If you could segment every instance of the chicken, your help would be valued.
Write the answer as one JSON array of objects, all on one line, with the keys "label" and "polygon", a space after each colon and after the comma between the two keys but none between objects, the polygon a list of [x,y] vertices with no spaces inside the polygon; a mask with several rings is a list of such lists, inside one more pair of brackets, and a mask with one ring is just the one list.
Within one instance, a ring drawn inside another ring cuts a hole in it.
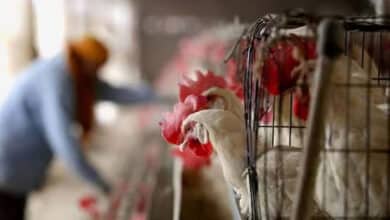
[{"label": "chicken", "polygon": [[[363,152],[369,148],[385,151],[389,148],[387,140],[389,130],[383,122],[387,121],[389,116],[383,111],[379,109],[378,105],[386,100],[383,90],[373,87],[365,90],[364,86],[372,82],[370,77],[377,77],[377,69],[375,64],[364,50],[364,57],[363,68],[354,60],[361,59],[362,49],[354,44],[350,52],[351,58],[343,56],[336,60],[332,70],[332,86],[329,90],[327,102],[328,112],[326,116],[326,135],[324,139],[322,148],[328,150],[337,149],[341,152],[326,153],[322,159],[315,192],[315,198],[319,206],[332,217],[346,216],[351,217],[361,217],[365,216],[382,217],[386,215],[386,197],[382,193],[386,191],[387,168],[383,165],[388,161],[385,153],[380,154],[376,153],[367,154]],[[287,77],[297,69],[300,71],[306,68],[301,63],[283,74],[276,76],[285,78],[272,78],[273,69],[269,69],[262,72],[269,81],[265,81],[265,87],[270,93],[281,97],[291,94],[291,88],[287,83],[292,80],[292,85],[297,84],[298,80]],[[306,121],[310,101],[311,71],[302,71],[305,77],[304,88],[296,88],[293,92],[300,95],[294,97],[293,105],[295,116]],[[345,144],[348,140],[349,149],[362,151],[359,153],[350,153],[347,160],[345,155],[342,151],[346,149]],[[282,121],[288,117],[287,111],[282,111]],[[299,61],[301,50],[296,56],[291,57]],[[284,69],[291,65],[287,62],[283,62]],[[346,114],[349,114],[348,129],[347,130]],[[351,81],[347,80],[349,71],[351,75]],[[344,200],[347,200],[348,207],[344,207]],[[282,133],[282,141],[287,137]],[[293,134],[293,143],[297,136]],[[350,90],[350,95],[345,91]],[[346,101],[348,95],[350,100]],[[370,114],[367,118],[365,114]]]},{"label": "chicken", "polygon": [[[206,143],[210,143],[218,157],[221,163],[224,176],[227,182],[231,184],[234,189],[240,197],[240,208],[243,213],[248,214],[249,208],[249,201],[247,185],[247,176],[245,158],[245,129],[241,119],[229,111],[218,109],[206,109],[191,114],[182,122],[182,130],[184,134],[184,139],[181,148],[187,147],[190,140],[197,139],[200,144]],[[298,166],[300,153],[292,151],[283,153],[283,168],[276,158],[281,154],[277,149],[271,149],[261,155],[257,161],[257,172],[260,174],[258,184],[260,205],[262,217],[270,216],[273,219],[279,216],[287,216],[291,210],[292,204],[298,172]],[[283,169],[284,175],[278,175],[278,168]],[[283,209],[280,209],[280,202],[284,204]],[[263,165],[267,162],[267,166]]]},{"label": "chicken", "polygon": [[[189,95],[184,101],[185,102],[180,102],[174,106],[174,111],[171,113],[164,113],[164,119],[159,124],[161,128],[161,134],[167,142],[173,144],[177,145],[182,143],[183,138],[183,134],[181,130],[182,122],[186,117],[194,112],[207,108],[207,101],[206,97],[202,96]],[[195,151],[197,155],[207,157],[211,155],[212,151],[210,146],[206,146],[203,148],[196,148]]]},{"label": "chicken", "polygon": [[[228,142],[235,142],[230,147],[217,151],[214,145],[223,146],[227,144],[223,143],[214,143],[208,138],[210,133],[201,126],[201,123],[194,124],[193,127],[188,127],[182,123],[182,128],[180,137],[182,150],[190,149],[199,156],[208,156],[203,154],[197,153],[198,149],[206,149],[211,147],[217,153],[225,178],[233,187],[240,196],[240,204],[242,212],[248,214],[248,202],[249,200],[246,185],[246,177],[244,176],[246,164],[245,159],[245,143],[244,115],[243,104],[237,95],[226,86],[221,77],[217,76],[210,72],[203,74],[198,72],[194,80],[185,78],[179,85],[179,94],[180,100],[189,103],[188,99],[195,100],[191,97],[198,95],[201,104],[190,104],[193,106],[203,106],[204,96],[207,100],[207,107],[195,110],[192,112],[201,111],[207,109],[218,115],[221,111],[221,124],[216,125],[216,127],[221,126],[218,130],[222,132],[222,136],[226,136]],[[264,158],[268,156],[263,156],[259,163],[259,173],[268,173],[263,182],[267,182],[271,189],[263,190],[263,192],[278,192],[273,189],[281,182],[289,182],[289,184],[295,184],[294,180],[285,181],[275,174],[276,167],[278,166],[276,162],[267,162],[267,171],[264,171]],[[163,137],[172,143],[179,144],[171,139],[168,132],[163,132],[170,127],[177,127],[178,120],[173,120],[168,116],[162,122]],[[271,146],[271,132],[264,132],[262,129],[259,133],[259,152],[263,153],[265,149],[265,145]],[[287,175],[293,179],[296,177],[297,161],[298,153],[290,153],[294,156],[287,156],[291,161],[285,163],[292,170],[286,173],[295,173]],[[265,214],[270,214],[275,217],[277,213],[276,197],[276,193],[271,194],[267,204],[273,204],[270,213],[263,210]],[[288,192],[286,198],[286,204],[291,205],[292,192]],[[213,120],[219,121],[219,117],[212,116],[204,121],[212,123]],[[177,118],[187,118],[179,113],[174,113],[171,115],[178,115]],[[239,132],[235,134],[231,134],[229,129],[237,127],[233,132]],[[294,189],[293,185],[289,185],[289,191]],[[228,153],[228,155],[220,156],[222,152]],[[214,140],[218,141],[221,137],[215,137]],[[187,131],[187,129],[192,131],[191,136]],[[192,115],[188,111],[186,115]],[[176,126],[168,126],[172,123]],[[275,155],[275,152],[267,154]],[[177,112],[177,105],[174,110]],[[184,105],[179,103],[178,105]]]},{"label": "chicken", "polygon": [[[378,87],[364,88],[369,84],[373,84],[371,77],[378,76],[378,70],[372,58],[363,50],[351,40],[351,49],[347,52],[351,58],[342,55],[333,63],[332,76],[332,85],[329,91],[326,103],[328,113],[325,117],[326,133],[321,148],[327,150],[338,150],[340,152],[324,153],[320,165],[315,193],[315,198],[319,206],[332,217],[338,217],[342,216],[349,217],[385,217],[387,208],[386,203],[387,196],[381,194],[386,191],[387,168],[383,165],[387,163],[386,153],[366,153],[371,149],[387,151],[389,147],[387,140],[389,131],[384,122],[388,120],[388,113],[378,107],[386,100],[384,91]],[[311,73],[310,68],[306,67],[306,72],[304,65],[312,65],[308,62],[303,62],[304,52],[299,47],[292,58],[302,61],[288,74],[292,74],[298,70],[305,75],[304,88],[295,89],[295,93],[300,92],[294,98],[294,112],[297,117],[306,120],[310,99]],[[272,94],[272,88],[283,88],[283,83],[275,81],[265,85]],[[285,88],[287,92],[279,91],[276,95],[285,96],[291,94],[291,90]],[[348,148],[355,151],[347,156],[344,152]],[[282,120],[289,115],[282,111]],[[273,71],[262,71],[268,76]],[[282,78],[282,81],[289,81],[289,78]],[[282,63],[289,66],[288,62]],[[347,79],[350,72],[350,80]]]},{"label": "chicken", "polygon": [[[215,128],[220,132],[221,136],[216,136],[211,141],[210,134],[220,134],[218,133],[210,133],[203,127],[202,123],[193,123],[193,121],[186,123],[187,120],[181,123],[181,130],[182,134],[172,142],[168,132],[163,132],[170,127],[177,127],[168,124],[179,124],[177,120],[173,120],[169,117],[165,117],[162,123],[163,136],[172,143],[178,144],[177,140],[182,141],[181,149],[185,151],[189,147],[197,156],[208,156],[199,153],[197,149],[206,149],[211,147],[218,156],[225,178],[233,187],[240,196],[240,204],[242,212],[248,214],[248,196],[245,173],[246,164],[245,159],[245,139],[244,116],[243,104],[238,95],[225,86],[221,77],[214,76],[210,71],[205,74],[198,72],[194,80],[188,79],[183,79],[179,86],[179,96],[182,103],[189,103],[188,99],[196,100],[193,97],[197,95],[201,104],[192,103],[191,106],[203,106],[204,96],[207,101],[207,107],[199,109],[193,108],[194,112],[201,111],[198,113],[212,112],[204,121],[212,123],[216,122]],[[269,162],[267,181],[271,176],[278,177],[275,173],[277,163],[273,162]],[[187,117],[174,112],[172,115],[178,115],[177,118],[186,118],[190,120],[192,116],[198,114],[187,112]],[[271,147],[271,137],[266,138],[260,134],[259,141],[268,140]],[[272,215],[276,216],[276,210],[275,199],[270,196],[274,206]],[[262,158],[259,172],[263,172],[264,160]],[[290,167],[295,171],[297,166],[290,165]],[[269,186],[276,186],[269,180]],[[294,163],[300,160],[292,159],[291,162]],[[273,182],[282,182],[280,179]],[[291,205],[291,196],[288,200]],[[259,144],[260,148],[265,144]],[[214,148],[217,144],[220,148]],[[292,196],[291,191],[287,195]],[[291,185],[288,189],[293,190]],[[218,141],[218,143],[213,143],[213,141]],[[227,149],[222,147],[227,145]],[[174,107],[176,112],[178,108]],[[221,141],[219,140],[226,140],[227,142]],[[265,151],[260,149],[259,152]],[[267,135],[271,135],[270,131]],[[224,135],[227,138],[223,139]],[[270,190],[263,190],[267,192]]]},{"label": "chicken", "polygon": [[241,179],[241,177],[246,167],[244,158],[245,154],[243,147],[245,143],[245,129],[241,119],[231,112],[219,109],[210,109],[208,110],[202,110],[191,114],[182,122],[183,141],[180,146],[180,148],[190,147],[189,142],[196,139],[200,145],[210,143],[217,154],[221,163],[224,175],[238,192],[244,192],[245,185]]},{"label": "chicken", "polygon": [[[205,201],[199,201],[199,197],[206,198],[206,201],[215,201],[212,206],[214,219],[230,219],[232,210],[231,203],[228,199],[232,189],[228,185],[224,179],[222,173],[220,172],[221,166],[216,157],[208,154],[200,153],[197,149],[203,148],[195,148],[197,142],[192,140],[189,147],[181,151],[175,147],[173,149],[174,155],[181,158],[185,168],[198,171],[196,178],[188,179],[188,171],[183,173],[185,180],[200,185],[197,187],[205,187],[196,194],[197,201],[192,201],[192,203],[201,202],[206,205]],[[170,126],[174,121],[179,122],[182,116],[190,112],[180,111],[180,108],[197,110],[191,106],[198,106],[196,104],[191,105],[188,100],[196,94],[200,94],[201,100],[207,100],[207,108],[221,108],[232,109],[239,115],[243,115],[243,108],[241,102],[231,91],[214,86],[219,83],[213,83],[209,84],[211,88],[204,87],[200,90],[196,88],[198,83],[205,87],[205,83],[213,81],[209,78],[220,79],[224,79],[216,76],[210,72],[199,76],[200,72],[194,74],[196,80],[182,79],[180,84],[179,95],[183,100],[175,106],[175,110],[173,114],[167,114],[164,116],[180,116],[173,120],[169,117],[165,117],[161,124],[163,137],[167,140],[172,140],[170,137],[170,132],[163,131],[174,130],[175,126]],[[210,152],[211,148],[206,143],[206,152]],[[206,88],[206,92],[200,91]],[[188,93],[183,94],[183,92],[188,91]],[[225,217],[220,216],[224,213]],[[222,86],[226,85],[222,82]],[[190,105],[188,108],[184,106]],[[239,103],[235,105],[232,103]],[[172,143],[176,145],[178,143]]]},{"label": "chicken", "polygon": [[[187,79],[183,79],[179,86],[179,94],[180,100],[184,100],[188,95],[200,95],[206,97],[207,101],[207,109],[222,109],[231,112],[239,118],[244,125],[244,108],[243,103],[238,93],[234,90],[228,87],[228,82],[227,84],[223,83],[223,78],[219,76],[214,75],[211,71],[204,74],[198,71],[197,76],[194,80]],[[260,129],[258,136],[259,136],[258,141],[258,152],[261,153],[265,148],[265,146],[272,146],[272,135],[276,136],[280,133],[276,129],[274,133],[266,131],[265,129]],[[288,129],[284,129],[280,132],[286,137],[279,143],[281,144],[288,145]],[[293,139],[298,141],[298,138]],[[294,134],[297,136],[299,134]],[[267,120],[271,121],[270,119]]]},{"label": "chicken", "polygon": [[[327,102],[328,113],[326,117],[326,134],[322,144],[322,149],[329,150],[340,150],[340,152],[327,153],[323,155],[320,165],[320,171],[317,177],[317,183],[315,193],[315,198],[319,206],[332,217],[346,216],[351,217],[361,217],[365,216],[376,217],[384,217],[388,208],[386,204],[387,196],[382,195],[386,190],[387,169],[385,165],[387,161],[386,153],[367,153],[368,148],[385,151],[389,148],[387,140],[389,132],[385,122],[389,116],[377,106],[386,100],[383,90],[373,87],[365,90],[365,86],[371,83],[371,77],[377,76],[378,72],[376,65],[368,54],[357,45],[352,45],[349,53],[351,58],[342,56],[336,60],[332,70],[332,85],[329,91]],[[297,117],[305,120],[310,101],[311,71],[302,71],[306,78],[304,91],[298,86],[299,96],[294,97],[294,112]],[[291,94],[288,85],[283,91],[271,90],[282,88],[291,78],[284,77],[281,81],[288,81],[283,84],[276,79],[265,86],[271,94],[282,96]],[[297,70],[301,71],[305,69],[301,64],[287,72],[287,76]],[[348,148],[359,152],[350,153],[347,160],[344,152]],[[302,50],[293,59],[300,60]],[[272,69],[263,73],[267,77],[272,73]],[[289,115],[282,111],[282,120]],[[360,60],[362,68],[355,60]],[[350,80],[348,82],[348,73],[351,73]],[[347,126],[347,113],[350,117]],[[344,204],[347,199],[347,208]],[[345,146],[346,141],[350,144]],[[283,63],[288,66],[288,62]],[[350,94],[345,91],[349,90]],[[361,57],[365,58],[361,61]]]},{"label": "chicken", "polygon": [[[321,160],[315,193],[318,204],[332,216],[360,217],[369,215],[371,217],[385,217],[387,208],[386,203],[387,195],[382,194],[387,190],[387,170],[386,165],[388,157],[386,153],[367,153],[370,149],[383,150],[389,150],[387,139],[389,135],[386,122],[389,116],[375,105],[385,100],[384,92],[378,88],[353,87],[353,85],[365,85],[372,83],[368,73],[361,68],[358,63],[344,56],[342,56],[335,61],[332,71],[331,87],[326,101],[328,108],[325,118],[326,133],[323,142],[323,149],[330,150],[342,150],[349,149],[362,152],[349,153],[347,161],[346,154],[341,152],[325,153]],[[350,82],[348,82],[348,62],[350,62]],[[343,207],[346,199],[349,207]],[[351,88],[346,87],[347,82]]]}]

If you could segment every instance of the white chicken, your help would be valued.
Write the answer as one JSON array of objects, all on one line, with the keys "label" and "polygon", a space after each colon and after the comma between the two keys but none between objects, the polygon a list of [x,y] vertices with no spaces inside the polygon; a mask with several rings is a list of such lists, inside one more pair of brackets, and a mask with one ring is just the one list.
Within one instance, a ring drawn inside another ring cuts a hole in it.
[{"label": "white chicken", "polygon": [[[322,143],[324,151],[336,151],[323,153],[317,178],[316,193],[316,199],[320,207],[328,212],[331,216],[366,217],[385,217],[387,208],[386,201],[388,196],[384,194],[387,188],[387,169],[386,164],[389,156],[384,152],[389,150],[388,141],[389,131],[385,124],[389,116],[376,106],[385,100],[384,92],[379,88],[366,88],[372,81],[368,73],[353,60],[341,55],[334,63],[332,74],[331,85],[327,99],[327,114],[325,118],[326,134]],[[384,151],[381,153],[368,153],[372,149]],[[346,154],[346,150],[354,151]],[[347,76],[350,71],[350,77]]]},{"label": "white chicken", "polygon": [[[320,171],[317,177],[315,193],[315,199],[321,209],[332,217],[384,217],[389,207],[386,202],[388,196],[383,194],[387,189],[387,169],[385,165],[389,159],[386,152],[390,149],[387,142],[389,131],[386,124],[389,115],[377,106],[386,100],[384,91],[380,87],[368,86],[373,83],[371,78],[377,76],[378,72],[376,66],[366,52],[361,56],[362,49],[353,44],[351,52],[351,58],[342,55],[334,62],[332,72],[332,80],[326,103],[329,112],[325,116],[326,134],[321,147],[323,149],[336,152],[324,153],[320,165]],[[355,60],[365,57],[363,61],[363,69]],[[285,111],[281,111],[282,122],[288,117]],[[293,141],[299,136],[292,134],[292,143],[297,143]],[[373,149],[377,150],[376,154],[368,152]],[[347,150],[356,151],[346,155]],[[280,95],[282,96],[289,95],[290,91]],[[310,76],[307,83],[311,85]],[[287,138],[282,133],[282,139]]]},{"label": "white chicken", "polygon": [[[245,139],[244,116],[243,103],[233,92],[223,87],[221,82],[219,87],[209,82],[218,79],[208,73],[205,75],[198,75],[197,81],[189,81],[181,84],[180,97],[184,102],[179,105],[183,105],[196,94],[207,99],[207,111],[202,108],[194,109],[198,113],[188,114],[193,116],[185,116],[178,112],[176,106],[176,115],[180,118],[187,118],[181,124],[181,137],[174,140],[180,140],[182,149],[189,145],[191,149],[195,146],[207,145],[211,144],[216,152],[222,168],[226,181],[231,184],[240,197],[240,208],[243,214],[248,214],[248,196],[245,172],[246,167],[245,156]],[[266,193],[265,197],[260,196],[260,198],[267,199],[262,204],[272,204],[267,209],[263,208],[264,215],[269,215],[275,217],[279,214],[285,214],[285,212],[278,213],[276,202],[280,195],[272,192],[278,192],[275,188],[283,182],[287,184],[285,188],[289,192],[283,193],[286,207],[290,207],[295,183],[293,180],[296,175],[298,153],[288,153],[288,155],[283,155],[287,160],[284,167],[291,169],[285,172],[290,175],[282,177],[276,174],[278,165],[277,161],[272,159],[277,152],[270,152],[263,155],[269,155],[270,159],[267,160],[268,156],[261,156],[258,173],[267,173],[267,176],[260,176],[260,186],[263,182],[267,182],[267,190],[263,187],[259,187],[262,193]],[[260,131],[259,142],[268,141],[271,147],[271,132],[268,133],[269,137],[266,139]],[[165,127],[177,127],[168,125],[170,121],[174,124],[179,120],[165,119]],[[197,123],[192,117],[198,117],[203,118],[203,123]],[[264,153],[264,144],[259,143],[259,152]],[[267,162],[267,172],[264,168],[265,159]],[[287,177],[291,180],[282,180],[282,178]],[[193,106],[202,106],[202,104],[193,104]],[[170,140],[170,138],[165,136],[166,140]],[[187,97],[190,93],[192,97]],[[210,80],[203,80],[206,78]]]},{"label": "white chicken", "polygon": [[[385,152],[389,150],[388,141],[389,132],[386,123],[389,117],[386,112],[378,108],[378,105],[386,100],[384,92],[380,87],[366,87],[372,82],[371,77],[377,76],[377,69],[371,58],[364,51],[364,70],[353,58],[359,57],[358,53],[362,52],[361,48],[353,46],[351,59],[341,55],[335,62],[332,71],[332,85],[329,91],[327,102],[328,113],[326,117],[326,135],[321,148],[327,150],[336,152],[324,153],[320,166],[315,193],[316,202],[323,211],[333,217],[384,217],[388,209],[386,201],[388,197],[383,194],[387,188],[387,166],[388,157]],[[286,111],[282,111],[282,121],[289,117]],[[356,151],[346,156],[345,150]],[[377,150],[376,154],[367,152],[373,149]],[[292,133],[293,143],[297,136]],[[282,139],[287,138],[282,133]],[[350,73],[350,78],[348,81],[348,73]]]}]

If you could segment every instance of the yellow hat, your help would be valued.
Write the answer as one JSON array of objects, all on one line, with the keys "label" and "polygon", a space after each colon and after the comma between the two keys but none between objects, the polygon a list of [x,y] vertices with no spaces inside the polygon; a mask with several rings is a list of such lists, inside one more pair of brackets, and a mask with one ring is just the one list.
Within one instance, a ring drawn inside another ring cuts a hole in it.
[{"label": "yellow hat", "polygon": [[77,40],[69,42],[69,46],[72,51],[73,54],[74,52],[77,56],[85,61],[95,63],[93,64],[101,65],[105,63],[109,56],[108,51],[104,44],[92,36],[85,36]]}]

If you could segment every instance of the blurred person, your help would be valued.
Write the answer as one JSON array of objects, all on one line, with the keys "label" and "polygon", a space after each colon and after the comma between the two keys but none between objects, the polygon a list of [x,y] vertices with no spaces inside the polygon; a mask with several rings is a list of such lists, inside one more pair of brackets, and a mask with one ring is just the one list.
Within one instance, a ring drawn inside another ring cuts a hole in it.
[{"label": "blurred person", "polygon": [[[42,186],[51,160],[55,155],[63,160],[68,167],[89,182],[94,184],[105,193],[109,193],[110,189],[109,185],[89,162],[83,153],[82,146],[83,142],[87,140],[94,124],[94,102],[102,100],[111,101],[121,104],[132,104],[151,101],[156,99],[154,92],[146,85],[135,88],[119,88],[113,87],[98,78],[97,73],[108,58],[108,52],[104,45],[93,37],[87,36],[79,40],[70,42],[62,54],[47,60],[37,60],[17,79],[9,95],[0,107],[0,219],[9,220],[23,220],[27,197],[29,193]],[[82,134],[78,135],[74,128],[75,124],[79,125]]]}]

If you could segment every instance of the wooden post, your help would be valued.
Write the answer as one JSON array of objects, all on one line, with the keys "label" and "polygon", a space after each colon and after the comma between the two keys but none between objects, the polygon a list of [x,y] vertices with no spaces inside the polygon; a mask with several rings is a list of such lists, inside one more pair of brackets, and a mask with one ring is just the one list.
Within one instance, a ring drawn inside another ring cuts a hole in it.
[{"label": "wooden post", "polygon": [[294,201],[293,211],[291,219],[296,220],[305,220],[310,218],[312,213],[313,207],[315,182],[317,173],[318,166],[320,161],[320,154],[323,138],[324,130],[326,106],[326,97],[330,84],[333,65],[332,60],[338,56],[341,51],[337,45],[337,31],[341,27],[335,21],[325,20],[319,25],[319,38],[317,46],[317,50],[319,55],[315,72],[313,90],[313,100],[310,107],[310,117],[308,123],[308,134],[306,137],[304,144],[304,154],[298,183],[296,192],[296,198]]}]

